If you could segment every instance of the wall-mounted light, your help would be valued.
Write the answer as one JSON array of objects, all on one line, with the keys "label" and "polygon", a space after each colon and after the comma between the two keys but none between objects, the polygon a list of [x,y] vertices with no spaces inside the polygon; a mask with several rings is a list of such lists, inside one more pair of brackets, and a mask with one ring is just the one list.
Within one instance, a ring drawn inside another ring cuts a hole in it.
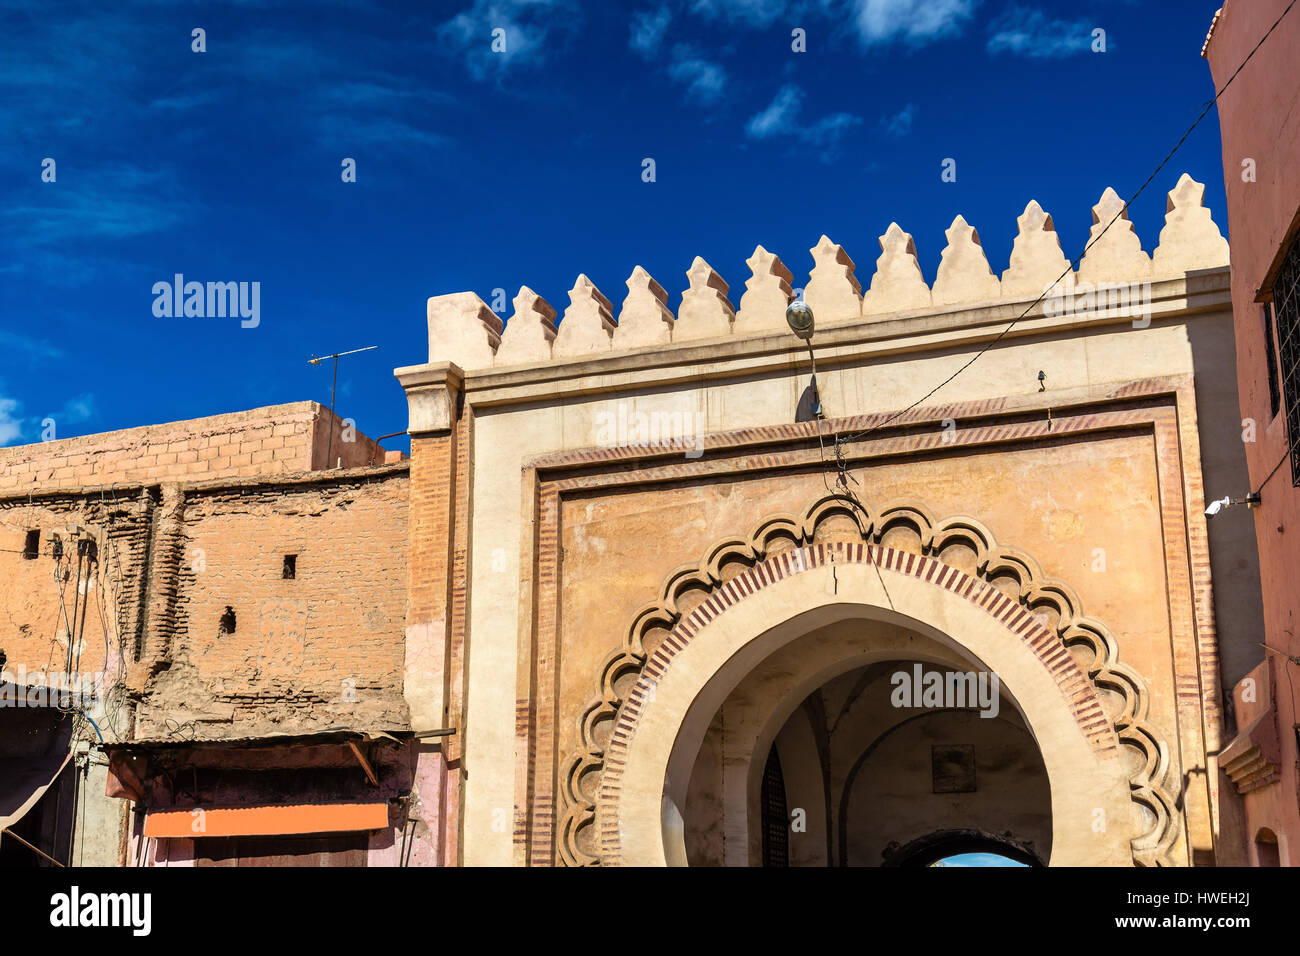
[{"label": "wall-mounted light", "polygon": [[800,338],[806,341],[811,339],[814,331],[814,317],[812,309],[801,299],[796,299],[787,306],[786,315],[786,320],[793,333]]},{"label": "wall-mounted light", "polygon": [[811,342],[814,330],[814,317],[812,309],[801,299],[796,299],[786,308],[786,319],[791,331],[807,345],[811,367],[811,377],[808,390],[796,409],[795,418],[796,422],[820,419],[823,414],[817,384],[815,358]]},{"label": "wall-mounted light", "polygon": [[1224,508],[1244,504],[1249,508],[1258,508],[1261,503],[1261,496],[1259,492],[1252,492],[1241,498],[1234,498],[1229,496],[1210,502],[1205,511],[1206,518],[1211,518],[1216,515]]}]

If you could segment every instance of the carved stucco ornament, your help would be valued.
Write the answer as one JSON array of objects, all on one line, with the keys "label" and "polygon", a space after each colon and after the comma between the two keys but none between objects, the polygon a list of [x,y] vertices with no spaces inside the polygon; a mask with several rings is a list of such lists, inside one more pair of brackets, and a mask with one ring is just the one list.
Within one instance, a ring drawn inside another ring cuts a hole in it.
[{"label": "carved stucco ornament", "polygon": [[1126,754],[1131,799],[1141,810],[1148,828],[1130,844],[1136,866],[1173,865],[1170,853],[1178,839],[1176,799],[1169,787],[1171,745],[1149,722],[1150,691],[1140,674],[1118,660],[1118,644],[1108,628],[1083,614],[1079,596],[1065,583],[1045,577],[1037,562],[1022,551],[997,545],[990,531],[975,519],[958,516],[936,521],[921,503],[895,503],[874,514],[833,493],[814,502],[801,517],[780,514],[761,521],[750,537],[722,539],[707,550],[698,564],[681,567],[666,577],[658,599],[636,614],[621,646],[606,656],[600,669],[597,694],[579,716],[580,749],[561,764],[558,855],[563,866],[602,865],[596,813],[606,750],[621,708],[647,660],[663,640],[711,594],[734,575],[724,570],[737,563],[747,569],[787,552],[817,544],[865,542],[878,548],[886,534],[898,528],[910,529],[918,545],[913,553],[943,562],[945,552],[957,545],[972,549],[977,579],[984,583],[1012,580],[1019,605],[1045,623],[1067,651],[1071,650],[1098,697],[1109,698],[1108,728]]}]

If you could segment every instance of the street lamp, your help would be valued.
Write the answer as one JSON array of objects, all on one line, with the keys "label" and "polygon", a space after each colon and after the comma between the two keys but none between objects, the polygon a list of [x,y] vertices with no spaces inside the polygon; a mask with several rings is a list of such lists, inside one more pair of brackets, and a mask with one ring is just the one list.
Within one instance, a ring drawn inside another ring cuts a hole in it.
[{"label": "street lamp", "polygon": [[804,340],[810,340],[814,331],[814,317],[812,309],[800,297],[789,304],[786,311],[786,320],[791,330],[795,335]]},{"label": "street lamp", "polygon": [[[786,308],[786,320],[792,332],[807,345],[809,353],[812,372],[809,388],[810,412],[814,419],[822,417],[822,411],[816,379],[815,357],[813,351],[811,341],[814,331],[814,313],[802,298],[797,298]],[[800,414],[803,404],[801,400],[801,409],[796,409],[796,421],[807,420]]]}]

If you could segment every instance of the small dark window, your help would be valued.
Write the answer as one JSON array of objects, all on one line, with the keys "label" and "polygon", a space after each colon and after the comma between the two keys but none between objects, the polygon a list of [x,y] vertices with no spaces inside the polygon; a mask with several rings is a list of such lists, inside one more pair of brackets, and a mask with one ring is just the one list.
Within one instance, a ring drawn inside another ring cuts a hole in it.
[{"label": "small dark window", "polygon": [[1281,399],[1286,419],[1292,471],[1293,486],[1300,487],[1300,236],[1296,236],[1286,254],[1272,289],[1272,316],[1276,329],[1280,366]]},{"label": "small dark window", "polygon": [[1270,828],[1262,828],[1256,833],[1255,844],[1259,867],[1280,867],[1280,850],[1276,834]]},{"label": "small dark window", "polygon": [[83,539],[79,544],[79,554],[90,562],[97,562],[97,544],[95,540],[91,539]]},{"label": "small dark window", "polygon": [[224,611],[219,620],[218,635],[227,635],[235,633],[236,629],[236,616],[231,606],[227,606]]},{"label": "small dark window", "polygon": [[24,559],[34,559],[38,557],[40,540],[40,532],[38,528],[37,530],[30,530],[26,532],[23,554]]},{"label": "small dark window", "polygon": [[932,792],[936,794],[949,793],[968,793],[977,792],[977,782],[975,753],[973,745],[932,745]]},{"label": "small dark window", "polygon": [[296,575],[296,554],[287,554],[283,556],[282,579],[295,579]]},{"label": "small dark window", "polygon": [[1267,369],[1267,377],[1270,405],[1270,421],[1279,413],[1281,405],[1281,398],[1278,374],[1277,351],[1274,339],[1274,326],[1271,303],[1264,303],[1262,307]]}]

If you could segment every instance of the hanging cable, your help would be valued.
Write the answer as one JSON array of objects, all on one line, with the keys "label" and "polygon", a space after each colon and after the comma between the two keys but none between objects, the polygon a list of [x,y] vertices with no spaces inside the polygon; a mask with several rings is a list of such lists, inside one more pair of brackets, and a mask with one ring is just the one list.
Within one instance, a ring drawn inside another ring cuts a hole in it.
[{"label": "hanging cable", "polygon": [[1212,109],[1264,43],[1299,0],[1292,0],[1281,14],[1186,131],[1164,158],[1106,226],[1085,245],[1083,252],[1073,260],[1064,272],[1052,283],[1017,317],[1003,330],[954,372],[915,402],[868,429],[846,437],[836,436],[836,442],[855,441],[886,426],[919,406],[961,374],[999,342],[1069,275],[1075,271],[1086,254],[1127,211],[1165,167]]}]

